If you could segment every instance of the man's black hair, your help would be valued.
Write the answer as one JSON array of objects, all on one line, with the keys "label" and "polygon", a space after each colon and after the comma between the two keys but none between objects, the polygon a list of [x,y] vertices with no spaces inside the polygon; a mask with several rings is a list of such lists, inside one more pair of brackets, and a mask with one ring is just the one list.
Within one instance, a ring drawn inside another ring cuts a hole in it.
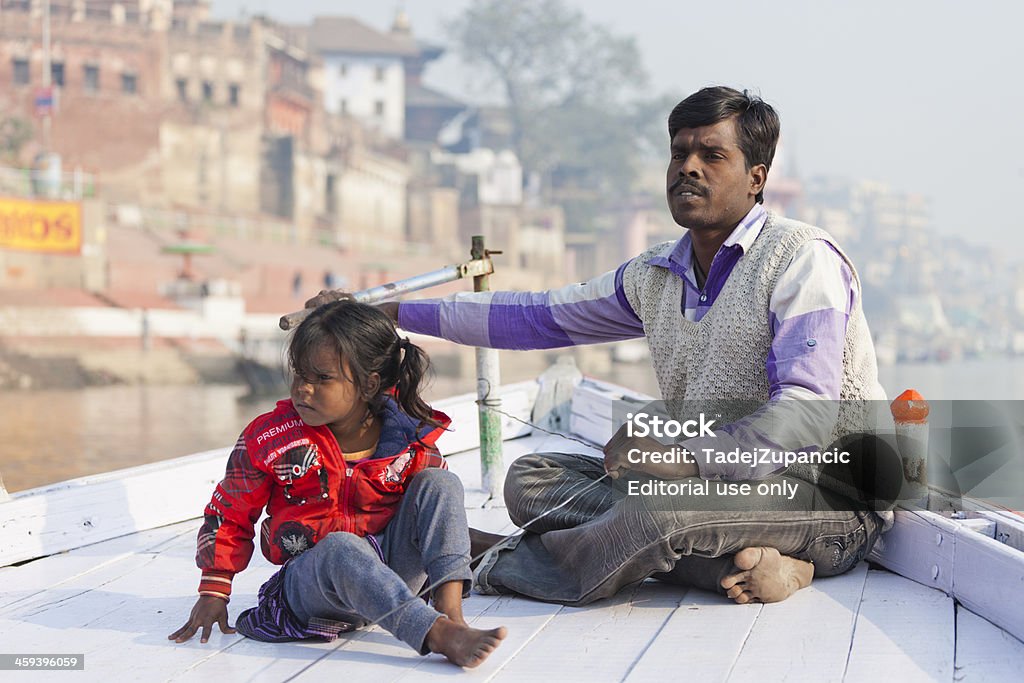
[{"label": "man's black hair", "polygon": [[[704,88],[686,98],[674,107],[668,119],[670,141],[680,129],[709,126],[731,117],[736,117],[736,126],[739,146],[744,155],[747,169],[761,163],[770,170],[780,132],[780,122],[776,111],[759,97],[745,90],[741,92],[725,86],[715,86]],[[763,190],[756,197],[757,203],[763,203]]]}]

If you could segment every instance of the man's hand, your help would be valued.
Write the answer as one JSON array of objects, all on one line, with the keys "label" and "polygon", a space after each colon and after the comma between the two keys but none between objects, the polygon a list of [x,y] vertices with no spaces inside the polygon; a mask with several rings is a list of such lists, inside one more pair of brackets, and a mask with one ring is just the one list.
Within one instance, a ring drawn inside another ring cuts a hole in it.
[{"label": "man's hand", "polygon": [[[308,300],[305,304],[305,308],[315,308],[321,305],[335,301],[348,299],[349,301],[354,297],[349,293],[336,290],[322,290],[318,295]],[[397,325],[399,302],[384,302],[376,306],[391,319],[393,323]]]},{"label": "man's hand", "polygon": [[[673,446],[667,446],[650,437],[627,436],[627,425],[623,425],[606,444],[603,450],[605,468],[611,478],[616,479],[628,471],[638,472],[668,480],[699,476],[699,471],[692,457],[686,462],[675,463],[651,462],[648,456],[644,462],[630,462],[627,455],[633,448],[641,453],[669,453]],[[634,451],[633,460],[640,460],[640,456]]]},{"label": "man's hand", "polygon": [[180,643],[187,641],[201,628],[202,632],[200,641],[205,644],[208,640],[214,623],[218,624],[222,633],[233,634],[236,630],[228,625],[228,618],[227,601],[213,596],[204,595],[199,597],[192,610],[189,619],[184,626],[168,636],[168,639]]},{"label": "man's hand", "polygon": [[327,303],[335,301],[354,298],[350,293],[337,290],[321,290],[316,296],[306,301],[304,307],[307,308],[316,308]]}]

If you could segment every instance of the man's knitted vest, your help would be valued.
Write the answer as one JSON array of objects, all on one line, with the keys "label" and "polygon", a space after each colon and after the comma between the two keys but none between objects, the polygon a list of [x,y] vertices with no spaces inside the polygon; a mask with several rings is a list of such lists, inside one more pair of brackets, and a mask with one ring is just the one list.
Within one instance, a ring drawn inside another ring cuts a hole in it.
[{"label": "man's knitted vest", "polygon": [[[699,322],[688,321],[683,315],[684,281],[664,267],[648,265],[652,257],[669,253],[673,243],[663,243],[634,258],[624,271],[623,286],[627,299],[643,324],[661,393],[670,410],[673,404],[721,413],[723,423],[737,419],[743,414],[730,414],[753,402],[761,405],[769,400],[769,381],[765,367],[773,338],[768,304],[777,282],[800,246],[815,238],[827,241],[847,263],[859,295],[860,283],[852,263],[828,234],[819,228],[770,214],[760,234],[736,265],[715,302]],[[858,295],[849,316],[844,351],[839,415],[831,439],[870,428],[865,419],[864,406],[853,401],[885,400],[884,390],[879,386],[874,349]],[[817,482],[816,473],[795,471],[800,466],[793,466],[789,473]]]}]

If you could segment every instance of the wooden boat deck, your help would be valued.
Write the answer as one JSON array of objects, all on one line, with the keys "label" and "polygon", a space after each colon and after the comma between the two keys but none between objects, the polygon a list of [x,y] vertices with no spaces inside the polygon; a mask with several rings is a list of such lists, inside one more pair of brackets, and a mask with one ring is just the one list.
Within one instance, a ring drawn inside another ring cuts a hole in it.
[{"label": "wooden boat deck", "polygon": [[[332,643],[266,644],[214,631],[208,643],[171,644],[165,637],[184,622],[194,602],[198,571],[193,563],[198,517],[104,540],[0,570],[0,651],[7,653],[85,654],[85,672],[3,672],[4,680],[271,681],[311,680],[394,681],[406,680],[567,681],[661,681],[682,678],[694,681],[1000,681],[1020,680],[1024,674],[1024,642],[975,614],[945,593],[864,563],[842,577],[820,579],[781,604],[739,606],[718,595],[649,581],[606,602],[578,609],[517,598],[472,595],[465,603],[466,618],[481,629],[505,624],[510,636],[480,668],[463,672],[436,655],[421,657],[379,628],[349,634]],[[449,465],[465,482],[470,523],[485,530],[509,533],[513,528],[504,508],[490,504],[479,487],[478,451],[470,448],[449,457]],[[230,609],[232,618],[256,601],[257,588],[275,569],[257,552],[249,568],[237,577]],[[504,442],[506,463],[527,452],[568,449],[579,452],[580,444],[544,433]],[[1023,580],[1001,588],[1008,603],[1022,607]],[[91,529],[103,525],[102,514],[77,512]],[[0,519],[0,529],[13,525],[13,512]],[[209,461],[222,463],[227,452],[210,454]],[[194,485],[209,493],[208,485],[190,474]],[[163,473],[164,489],[176,485]],[[51,497],[49,515],[58,514]]]}]

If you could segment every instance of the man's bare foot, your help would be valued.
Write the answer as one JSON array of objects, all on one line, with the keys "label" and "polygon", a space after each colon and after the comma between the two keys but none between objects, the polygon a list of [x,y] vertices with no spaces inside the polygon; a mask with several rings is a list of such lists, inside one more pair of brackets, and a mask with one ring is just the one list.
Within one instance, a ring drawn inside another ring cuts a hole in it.
[{"label": "man's bare foot", "polygon": [[813,578],[814,570],[813,564],[780,554],[777,549],[769,547],[750,547],[737,553],[734,558],[734,563],[739,572],[727,576],[720,582],[728,596],[741,605],[754,601],[768,603],[782,601],[800,589],[809,586]]},{"label": "man's bare foot", "polygon": [[[481,555],[494,545],[505,538],[498,534],[490,533],[471,528],[470,527],[469,532],[471,543],[471,557],[476,558]],[[470,564],[473,569],[479,563],[479,559]]]},{"label": "man's bare foot", "polygon": [[437,619],[427,634],[426,643],[429,650],[443,655],[451,662],[461,667],[472,668],[482,663],[496,648],[507,635],[507,630],[503,627],[484,631],[459,624],[443,616]]}]

